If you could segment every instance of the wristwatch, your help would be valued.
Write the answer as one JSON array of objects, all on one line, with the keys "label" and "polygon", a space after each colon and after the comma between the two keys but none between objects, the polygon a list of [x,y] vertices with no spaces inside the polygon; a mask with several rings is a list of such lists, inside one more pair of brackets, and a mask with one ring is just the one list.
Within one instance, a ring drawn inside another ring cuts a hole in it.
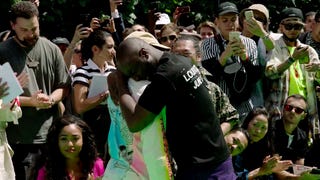
[{"label": "wristwatch", "polygon": [[296,61],[291,57],[290,57],[287,59],[288,63],[292,64]]},{"label": "wristwatch", "polygon": [[271,34],[267,33],[268,34],[260,38],[263,40],[269,39],[269,35]]}]

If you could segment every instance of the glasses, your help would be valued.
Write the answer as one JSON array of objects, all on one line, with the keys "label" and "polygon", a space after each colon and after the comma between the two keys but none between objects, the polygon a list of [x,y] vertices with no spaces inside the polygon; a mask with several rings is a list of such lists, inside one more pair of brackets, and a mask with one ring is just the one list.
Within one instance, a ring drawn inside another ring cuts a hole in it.
[{"label": "glasses", "polygon": [[172,35],[168,36],[162,37],[160,39],[161,42],[165,42],[169,40],[172,41],[176,39],[177,38],[176,35]]},{"label": "glasses", "polygon": [[291,112],[294,108],[294,112],[297,114],[300,114],[304,112],[307,112],[303,109],[298,107],[295,107],[287,104],[284,106],[284,110],[286,111],[290,111]]},{"label": "glasses", "polygon": [[288,31],[293,30],[291,29],[297,30],[301,30],[303,27],[303,25],[299,24],[294,24],[288,23],[290,24],[283,24],[285,29]]}]

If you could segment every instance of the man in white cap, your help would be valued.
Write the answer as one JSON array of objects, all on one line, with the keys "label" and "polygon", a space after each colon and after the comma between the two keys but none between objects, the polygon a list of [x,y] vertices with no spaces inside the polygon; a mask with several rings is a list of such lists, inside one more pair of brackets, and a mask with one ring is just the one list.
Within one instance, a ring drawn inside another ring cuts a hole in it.
[{"label": "man in white cap", "polygon": [[[268,59],[270,59],[271,54],[274,47],[274,40],[279,38],[282,35],[278,33],[276,34],[269,31],[269,12],[267,8],[262,4],[254,4],[247,8],[242,10],[239,16],[239,24],[242,31],[242,35],[247,37],[253,39],[257,45],[258,50],[259,64],[264,68]],[[264,77],[262,72],[262,76],[256,85],[253,93],[252,98],[254,106],[264,106],[264,99],[265,95],[264,91],[263,80]],[[252,16],[247,15],[252,11]]]}]

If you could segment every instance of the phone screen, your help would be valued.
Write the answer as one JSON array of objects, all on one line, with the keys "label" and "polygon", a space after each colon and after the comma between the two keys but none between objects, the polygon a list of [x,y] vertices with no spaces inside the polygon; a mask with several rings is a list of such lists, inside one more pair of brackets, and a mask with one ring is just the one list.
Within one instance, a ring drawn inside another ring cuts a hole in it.
[{"label": "phone screen", "polygon": [[79,20],[79,24],[82,24],[84,28],[85,27],[90,27],[91,17],[89,13],[83,13],[85,14],[80,14]]}]

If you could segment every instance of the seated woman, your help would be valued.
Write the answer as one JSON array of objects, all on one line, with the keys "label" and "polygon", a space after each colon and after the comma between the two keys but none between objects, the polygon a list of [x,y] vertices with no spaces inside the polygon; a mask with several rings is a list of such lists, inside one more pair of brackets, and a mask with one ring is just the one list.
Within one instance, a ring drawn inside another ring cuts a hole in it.
[{"label": "seated woman", "polygon": [[253,179],[258,177],[262,179],[268,179],[273,177],[268,175],[278,172],[285,170],[292,165],[292,161],[280,161],[281,157],[277,155],[272,155],[268,139],[266,135],[268,131],[269,127],[269,120],[268,122],[269,115],[265,108],[260,106],[252,108],[253,110],[249,112],[242,125],[242,128],[248,132],[248,140],[249,142],[247,148],[238,156],[233,158],[234,162],[234,167],[237,172],[239,179]]},{"label": "seated woman", "polygon": [[103,162],[98,156],[93,134],[91,130],[87,124],[82,120],[77,117],[70,115],[66,115],[57,119],[53,122],[49,130],[47,137],[47,144],[46,144],[48,153],[46,158],[46,162],[44,167],[39,170],[37,180],[46,180],[50,179],[54,180],[61,179],[95,179],[102,176],[104,172],[104,167]]}]

